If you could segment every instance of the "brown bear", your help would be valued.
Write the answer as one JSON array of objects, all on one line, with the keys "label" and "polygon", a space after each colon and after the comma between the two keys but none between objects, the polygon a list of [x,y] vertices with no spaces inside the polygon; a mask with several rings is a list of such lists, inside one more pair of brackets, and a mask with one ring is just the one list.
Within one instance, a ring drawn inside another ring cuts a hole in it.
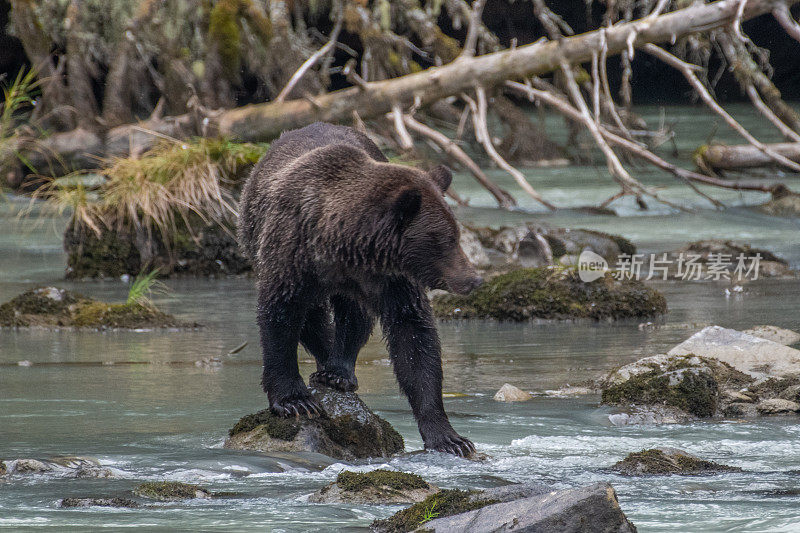
[{"label": "brown bear", "polygon": [[375,319],[379,317],[399,386],[408,399],[426,448],[467,456],[474,451],[473,443],[454,432],[443,407],[441,349],[426,289],[437,288],[466,294],[482,282],[459,246],[459,228],[443,196],[453,177],[443,165],[427,172],[408,166],[391,164],[369,137],[351,128],[321,122],[282,134],[253,170],[242,192],[239,222],[239,240],[246,255],[251,259],[257,279],[259,323],[263,356],[262,384],[273,412],[283,416],[324,416],[324,412],[307,390],[298,370],[297,349],[299,342],[316,358],[317,370],[310,377],[310,383],[352,392],[358,387],[354,372],[357,355],[372,333]]}]

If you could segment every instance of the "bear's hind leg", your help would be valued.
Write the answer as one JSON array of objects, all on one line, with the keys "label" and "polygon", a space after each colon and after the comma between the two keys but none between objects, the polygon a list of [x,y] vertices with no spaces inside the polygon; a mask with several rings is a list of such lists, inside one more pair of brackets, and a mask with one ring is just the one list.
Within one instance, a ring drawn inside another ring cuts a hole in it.
[{"label": "bear's hind leg", "polygon": [[426,448],[468,457],[474,453],[475,448],[472,442],[456,433],[449,421],[444,409],[442,397],[442,378],[441,349],[430,304],[423,288],[405,280],[395,280],[387,283],[382,296],[382,307],[381,322],[396,376],[401,389],[408,399]]},{"label": "bear's hind leg", "polygon": [[333,306],[335,321],[335,339],[334,348],[330,356],[309,379],[309,384],[326,386],[347,392],[357,390],[358,382],[355,373],[355,365],[359,351],[370,337],[374,324],[374,319],[364,308],[352,299],[342,296],[334,296],[330,299]]},{"label": "bear's hind leg", "polygon": [[311,395],[301,377],[298,369],[297,350],[300,331],[302,327],[304,315],[302,307],[299,302],[274,302],[267,298],[266,292],[262,292],[259,298],[258,314],[263,360],[262,386],[268,397],[271,411],[277,415],[287,417],[304,415],[311,418],[324,415],[324,411]]}]

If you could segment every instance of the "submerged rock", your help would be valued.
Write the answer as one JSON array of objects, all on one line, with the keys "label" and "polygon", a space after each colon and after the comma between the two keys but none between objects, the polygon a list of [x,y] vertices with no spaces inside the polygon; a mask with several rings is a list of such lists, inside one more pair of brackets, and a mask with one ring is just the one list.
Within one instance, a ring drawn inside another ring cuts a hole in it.
[{"label": "submerged rock", "polygon": [[284,418],[273,415],[268,409],[243,417],[230,431],[224,447],[265,452],[315,452],[341,460],[353,460],[362,458],[387,457],[403,451],[404,443],[402,436],[385,420],[373,413],[354,392],[347,393],[325,388],[318,388],[311,391],[327,414],[327,418],[311,419],[300,419]]},{"label": "submerged rock", "polygon": [[755,378],[784,377],[790,375],[800,374],[800,351],[775,342],[734,330],[710,325],[669,351],[668,355],[678,355],[693,354],[722,361],[734,368]]},{"label": "submerged rock", "polygon": [[568,319],[585,318],[598,320],[648,317],[663,314],[667,310],[666,301],[660,293],[635,280],[616,280],[609,274],[589,283],[581,281],[574,269],[558,267],[520,269],[496,276],[488,281],[466,296],[449,294],[434,296],[432,303],[435,314],[442,318],[489,318],[501,320],[523,321],[536,318],[547,319]]},{"label": "submerged rock", "polygon": [[768,214],[776,216],[795,217],[800,217],[800,195],[788,192],[783,194],[777,195],[773,194],[773,199],[760,206],[760,210]]},{"label": "submerged rock", "polygon": [[759,325],[742,331],[743,333],[788,346],[800,342],[800,333],[790,330],[768,325]]},{"label": "submerged rock", "polygon": [[364,473],[344,471],[338,475],[336,481],[324,487],[309,497],[308,501],[312,503],[344,503],[389,504],[414,503],[422,501],[431,495],[439,491],[437,487],[428,483],[419,475],[379,469]]},{"label": "submerged rock", "polygon": [[58,506],[64,508],[106,507],[129,508],[137,508],[141,505],[137,502],[126,498],[116,497],[84,497],[80,498],[64,498],[58,502]]},{"label": "submerged rock", "polygon": [[436,532],[440,533],[469,531],[475,533],[486,533],[500,531],[526,531],[547,532],[582,531],[626,533],[636,531],[619,506],[614,489],[605,482],[585,487],[551,492],[539,492],[533,495],[505,501],[486,499],[484,495],[461,491],[442,491],[438,500],[436,495],[389,518],[373,523],[373,529],[383,532],[400,532],[416,530]]},{"label": "submerged rock", "polygon": [[511,402],[526,401],[532,398],[531,394],[516,387],[510,384],[505,383],[492,398],[496,401],[505,402]]},{"label": "submerged rock", "polygon": [[172,501],[185,499],[202,498],[210,498],[214,495],[209,491],[197,485],[171,481],[161,481],[159,482],[149,482],[141,484],[133,490],[134,494],[141,497],[161,501]]},{"label": "submerged rock", "polygon": [[54,287],[42,287],[27,291],[0,306],[0,327],[41,327],[45,328],[116,329],[125,329],[191,327],[198,327],[198,324],[187,324],[179,322],[176,318],[152,307],[138,303],[111,304],[95,300],[77,293]]},{"label": "submerged rock", "polygon": [[706,475],[719,473],[740,472],[741,468],[729,466],[710,461],[706,461],[679,449],[666,447],[662,448],[650,449],[632,453],[612,466],[611,469],[623,475],[630,476],[669,475]]}]

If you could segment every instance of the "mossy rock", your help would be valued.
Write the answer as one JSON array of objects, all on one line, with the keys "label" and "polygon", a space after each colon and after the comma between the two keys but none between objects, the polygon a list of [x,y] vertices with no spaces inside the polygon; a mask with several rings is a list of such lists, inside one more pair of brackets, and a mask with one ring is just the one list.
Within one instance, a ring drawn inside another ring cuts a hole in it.
[{"label": "mossy rock", "polygon": [[316,503],[360,503],[383,504],[414,503],[422,501],[440,489],[428,483],[419,475],[382,469],[367,472],[342,471],[337,477],[336,481],[323,488],[309,497],[309,502]]},{"label": "mossy rock", "polygon": [[704,460],[680,450],[672,448],[661,448],[657,449],[649,449],[630,454],[622,460],[613,465],[611,469],[623,475],[630,476],[685,475],[706,475],[719,473],[742,472],[741,468],[729,466],[710,461]]},{"label": "mossy rock", "polygon": [[5,464],[1,459],[0,461],[0,476],[2,476],[6,474],[7,472],[7,468]]},{"label": "mossy rock", "polygon": [[268,410],[245,416],[229,431],[229,437],[224,444],[225,448],[252,450],[264,452],[315,452],[341,460],[351,460],[378,457],[387,457],[405,450],[403,438],[388,422],[372,412],[355,393],[347,393],[325,388],[312,389],[314,396],[328,415],[324,418],[310,419],[287,419],[276,416]]},{"label": "mossy rock", "polygon": [[0,327],[18,328],[23,327],[96,329],[123,329],[196,327],[199,325],[182,323],[175,318],[150,306],[137,303],[113,304],[97,301],[77,293],[54,287],[42,287],[27,291],[0,306]]},{"label": "mossy rock", "polygon": [[719,400],[719,392],[718,383],[710,371],[700,368],[682,368],[666,371],[654,370],[648,373],[637,375],[620,384],[609,387],[602,392],[602,400],[603,404],[619,405],[632,404],[665,405],[674,407],[698,417],[713,417],[716,413]]},{"label": "mossy rock", "polygon": [[197,485],[171,481],[160,481],[158,482],[149,482],[141,484],[133,490],[134,494],[141,497],[161,501],[171,501],[198,498],[211,498],[213,493]]},{"label": "mossy rock", "polygon": [[447,489],[438,492],[428,497],[424,500],[398,512],[388,518],[374,521],[371,526],[376,531],[383,533],[402,533],[415,530],[430,520],[472,511],[499,502],[495,499],[481,499],[479,491],[467,491],[456,489]]},{"label": "mossy rock", "polygon": [[496,276],[468,295],[437,295],[432,302],[435,314],[442,318],[486,318],[502,320],[521,321],[533,319],[573,319],[584,318],[598,320],[653,317],[667,312],[666,300],[660,293],[635,280],[615,280],[610,273],[599,279],[588,283],[580,280],[575,269],[557,267],[545,267],[516,270]]}]

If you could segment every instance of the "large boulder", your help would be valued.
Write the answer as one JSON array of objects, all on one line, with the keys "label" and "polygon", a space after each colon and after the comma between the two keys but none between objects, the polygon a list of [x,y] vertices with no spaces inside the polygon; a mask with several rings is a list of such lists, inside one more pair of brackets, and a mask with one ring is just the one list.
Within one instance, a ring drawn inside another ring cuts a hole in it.
[{"label": "large boulder", "polygon": [[733,467],[702,459],[686,452],[675,448],[664,447],[662,448],[650,449],[632,453],[612,466],[611,470],[626,476],[673,475],[707,475],[720,473],[741,472],[741,468]]},{"label": "large boulder", "polygon": [[736,331],[713,326],[704,329],[666,354],[650,356],[616,369],[596,382],[602,393],[602,403],[618,406],[623,412],[611,414],[608,419],[615,425],[645,423],[681,423],[699,418],[744,417],[790,414],[800,411],[800,379],[798,351],[780,344]]},{"label": "large boulder", "polygon": [[599,320],[652,317],[666,312],[666,301],[660,293],[635,280],[615,280],[610,273],[592,282],[583,282],[575,269],[560,267],[545,267],[515,270],[493,277],[468,295],[441,294],[434,297],[432,301],[435,314],[442,318],[489,318],[501,320],[522,321],[539,318],[544,319],[568,319],[585,318]]},{"label": "large boulder", "polygon": [[260,451],[265,453],[276,452],[315,452],[340,460],[353,460],[366,458],[389,457],[404,450],[404,439],[388,422],[371,411],[355,393],[348,393],[326,388],[315,388],[311,392],[327,414],[326,418],[308,419],[283,418],[274,415],[268,410],[245,416],[229,431],[229,437],[224,444],[225,448]]},{"label": "large boulder", "polygon": [[552,533],[575,532],[599,532],[618,533],[635,532],[636,528],[627,518],[619,505],[614,489],[608,483],[598,483],[593,485],[574,489],[542,492],[509,501],[486,499],[475,501],[461,495],[461,509],[454,513],[447,512],[459,506],[434,506],[435,501],[420,503],[405,512],[417,507],[417,519],[398,524],[390,523],[393,527],[380,527],[388,521],[378,522],[372,526],[379,531],[408,531],[412,530],[441,533],[453,533],[467,531],[474,533],[485,533],[501,531]]},{"label": "large boulder", "polygon": [[721,361],[740,371],[759,379],[765,379],[771,377],[785,377],[791,375],[800,374],[800,351],[769,340],[742,332],[717,326],[708,326],[669,351],[668,355],[683,355],[692,354]]},{"label": "large boulder", "polygon": [[365,472],[342,471],[337,477],[336,481],[324,487],[310,496],[308,501],[312,503],[347,503],[370,504],[406,504],[420,502],[439,491],[438,487],[428,483],[419,475],[382,469]]}]

